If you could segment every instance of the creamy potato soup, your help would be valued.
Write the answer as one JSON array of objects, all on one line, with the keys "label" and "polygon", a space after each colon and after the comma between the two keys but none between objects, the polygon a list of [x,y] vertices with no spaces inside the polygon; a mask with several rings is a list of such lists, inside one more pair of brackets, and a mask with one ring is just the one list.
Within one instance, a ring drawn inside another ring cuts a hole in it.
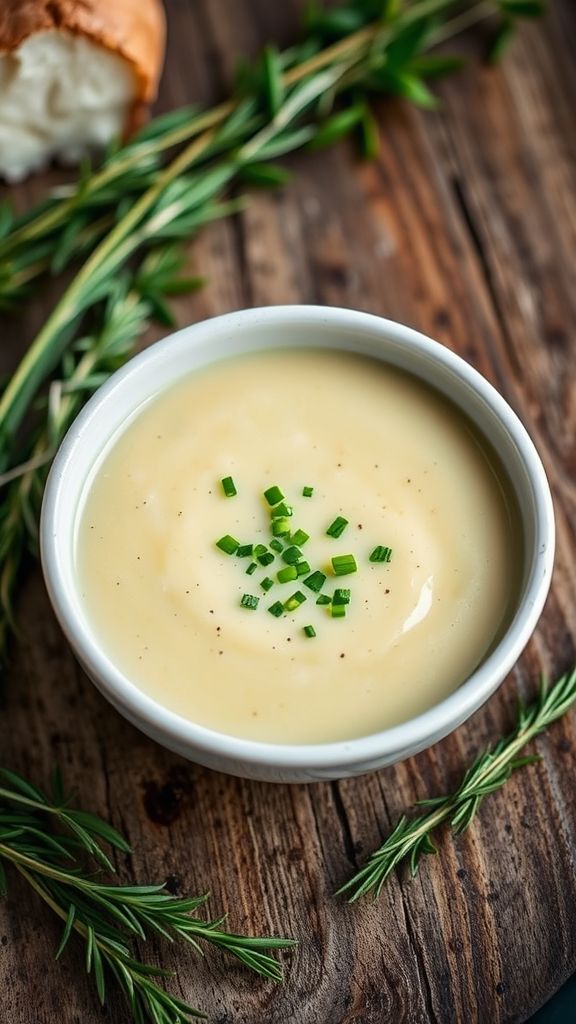
[{"label": "creamy potato soup", "polygon": [[506,625],[516,590],[520,529],[498,464],[464,416],[425,384],[376,360],[343,352],[299,349],[255,354],[220,362],[191,375],[144,405],[109,446],[89,483],[77,528],[76,556],[79,584],[87,615],[105,653],[144,693],[186,718],[220,732],[273,743],[317,743],[359,737],[406,721],[449,695],[480,662]]}]

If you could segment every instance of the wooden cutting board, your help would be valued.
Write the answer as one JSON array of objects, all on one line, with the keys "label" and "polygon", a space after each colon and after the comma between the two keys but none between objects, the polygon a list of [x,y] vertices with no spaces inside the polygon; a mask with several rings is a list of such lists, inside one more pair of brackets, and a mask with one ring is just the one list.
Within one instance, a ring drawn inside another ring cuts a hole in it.
[{"label": "wooden cutting board", "polygon": [[[378,107],[383,146],[377,163],[361,165],[347,143],[323,155],[300,155],[290,161],[296,177],[282,193],[255,196],[246,213],[205,230],[190,250],[190,268],[209,279],[202,292],[178,304],[181,324],[255,303],[317,302],[361,308],[407,322],[458,351],[496,384],[532,431],[549,473],[557,508],[558,550],[554,587],[537,631],[520,663],[495,697],[455,734],[417,758],[374,775],[338,784],[275,787],[219,776],[180,760],[138,734],[111,709],[83,676],[55,623],[37,570],[23,581],[19,612],[24,637],[16,649],[0,723],[1,761],[44,785],[57,762],[83,805],[111,818],[133,843],[134,856],[117,861],[122,880],[166,880],[175,893],[211,891],[213,912],[228,908],[233,929],[293,935],[301,939],[282,987],[261,983],[215,956],[201,962],[185,949],[150,944],[147,955],[178,972],[173,988],[222,1024],[496,1024],[526,1021],[576,967],[576,788],[574,781],[575,715],[557,724],[535,744],[544,761],[515,775],[506,788],[486,801],[471,830],[458,840],[439,834],[440,856],[426,859],[415,882],[393,876],[379,900],[350,907],[332,896],[414,800],[449,791],[478,751],[512,725],[517,694],[532,695],[541,670],[555,676],[575,661],[576,615],[574,560],[575,493],[576,252],[576,66],[573,59],[576,13],[572,0],[557,0],[545,24],[525,27],[499,69],[473,67],[442,85],[442,112],[424,115],[397,101]],[[16,880],[9,901],[0,908],[0,1019],[8,1024],[91,1024],[128,1019],[119,1000],[104,1015],[84,974],[78,946],[53,964],[60,926]],[[169,0],[170,39],[160,107],[225,96],[237,54],[254,53],[270,36],[288,42],[296,37],[296,4],[251,0]],[[51,287],[16,321],[2,324],[1,369],[11,369],[57,294]],[[10,192],[22,207],[36,200],[59,175],[54,172]]]}]

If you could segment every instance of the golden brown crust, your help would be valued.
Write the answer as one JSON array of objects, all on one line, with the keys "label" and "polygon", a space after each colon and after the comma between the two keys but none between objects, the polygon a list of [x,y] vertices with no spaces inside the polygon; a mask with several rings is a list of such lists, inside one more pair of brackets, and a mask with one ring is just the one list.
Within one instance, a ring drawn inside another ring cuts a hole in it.
[{"label": "golden brown crust", "polygon": [[52,30],[67,31],[87,38],[124,58],[133,67],[137,89],[127,129],[131,129],[139,123],[146,105],[155,98],[163,61],[165,38],[165,17],[161,0],[0,0],[0,53],[13,51],[27,38],[35,33]]}]

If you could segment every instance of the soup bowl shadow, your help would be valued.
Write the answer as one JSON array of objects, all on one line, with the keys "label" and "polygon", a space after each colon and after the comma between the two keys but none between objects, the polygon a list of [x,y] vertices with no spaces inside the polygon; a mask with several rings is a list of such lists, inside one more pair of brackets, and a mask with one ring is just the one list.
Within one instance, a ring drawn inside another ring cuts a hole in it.
[{"label": "soup bowl shadow", "polygon": [[[148,348],[115,374],[93,396],[72,425],[55,458],[45,490],[41,523],[41,559],[48,592],[61,626],[85,672],[119,713],[160,744],[201,765],[237,776],[275,782],[303,782],[343,778],[363,774],[407,758],[439,741],[469,718],[497,689],[517,660],[536,626],[550,585],[553,564],[555,531],[551,494],[541,460],[522,423],[500,394],[471,366],[444,346],[405,326],[365,313],[329,307],[289,306],[247,310],[228,314],[190,326]],[[462,410],[498,456],[516,500],[523,539],[523,553],[517,601],[506,630],[471,675],[449,696],[425,712],[397,726],[347,741],[287,746],[244,739],[211,730],[172,712],[141,691],[107,656],[86,615],[76,575],[74,549],[79,512],[91,471],[113,437],[117,435],[137,408],[191,371],[240,354],[289,347],[342,350],[382,360],[419,378]]]}]

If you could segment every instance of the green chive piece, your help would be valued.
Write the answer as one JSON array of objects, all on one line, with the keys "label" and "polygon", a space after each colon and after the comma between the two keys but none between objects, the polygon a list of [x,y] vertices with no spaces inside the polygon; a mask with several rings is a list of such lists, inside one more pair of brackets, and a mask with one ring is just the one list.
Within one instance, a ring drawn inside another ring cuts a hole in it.
[{"label": "green chive piece", "polygon": [[347,605],[350,603],[351,593],[350,589],[342,589],[336,588],[332,600],[333,605]]},{"label": "green chive piece", "polygon": [[320,571],[315,571],[309,576],[303,582],[308,588],[317,593],[321,590],[326,579],[326,575]]},{"label": "green chive piece", "polygon": [[227,554],[231,555],[235,553],[239,546],[239,541],[229,535],[225,535],[216,542],[216,546]]},{"label": "green chive piece", "polygon": [[316,602],[317,605],[323,605],[323,606],[331,604],[331,599],[328,595],[320,594],[317,599]]},{"label": "green chive piece", "polygon": [[298,547],[293,545],[288,547],[283,551],[282,555],[282,559],[288,564],[295,564],[300,560],[302,553]]},{"label": "green chive piece", "polygon": [[237,495],[237,490],[233,478],[229,476],[222,479],[221,483],[224,493],[226,497],[232,497]]},{"label": "green chive piece", "polygon": [[250,610],[257,610],[259,603],[259,597],[244,593],[241,598],[240,603],[241,606]]},{"label": "green chive piece", "polygon": [[306,560],[302,560],[297,562],[295,566],[297,573],[298,577],[305,575],[310,572],[310,565]]},{"label": "green chive piece", "polygon": [[372,552],[369,557],[370,562],[376,562],[380,563],[384,562],[389,563],[392,555],[392,549],[386,546],[377,545]]},{"label": "green chive piece", "polygon": [[303,487],[302,494],[303,496],[308,498],[312,496],[314,491],[314,487],[308,485]]},{"label": "green chive piece", "polygon": [[284,603],[284,609],[287,611],[293,611],[306,601],[306,596],[302,592],[298,590]]},{"label": "green chive piece", "polygon": [[264,491],[264,496],[268,504],[271,506],[277,505],[285,497],[283,493],[279,487],[274,485]]},{"label": "green chive piece", "polygon": [[334,556],[331,560],[334,574],[338,576],[354,573],[357,571],[357,564],[354,555],[350,554]]},{"label": "green chive piece", "polygon": [[346,617],[346,605],[342,604],[335,604],[333,602],[330,609],[331,613],[331,617],[336,618]]},{"label": "green chive piece", "polygon": [[284,611],[284,605],[279,601],[275,601],[267,610],[274,616],[278,618],[283,615]]},{"label": "green chive piece", "polygon": [[272,519],[283,517],[289,517],[293,516],[294,508],[283,501],[271,509],[270,516],[271,514]]},{"label": "green chive piece", "polygon": [[282,517],[272,521],[272,532],[275,537],[288,535],[290,532],[290,522],[289,518]]},{"label": "green chive piece", "polygon": [[247,544],[245,545],[240,545],[237,549],[236,553],[237,557],[247,557],[252,556],[253,552],[253,544]]},{"label": "green chive piece", "polygon": [[305,636],[309,638],[313,638],[316,637],[316,631],[312,625],[306,625],[303,629]]},{"label": "green chive piece", "polygon": [[297,529],[291,536],[291,541],[294,545],[299,546],[303,546],[309,539],[310,535],[301,529]]},{"label": "green chive piece", "polygon": [[258,566],[257,562],[251,562],[247,568],[246,570],[246,574],[251,575],[255,572],[258,567]]},{"label": "green chive piece", "polygon": [[267,593],[274,585],[274,581],[269,577],[265,577],[260,584],[261,588]]},{"label": "green chive piece", "polygon": [[283,545],[281,541],[276,538],[269,542],[269,547],[276,552],[279,553],[283,550]]},{"label": "green chive piece", "polygon": [[331,524],[326,531],[326,535],[336,538],[340,537],[348,524],[348,520],[341,516],[338,516]]},{"label": "green chive piece", "polygon": [[274,555],[272,551],[267,551],[258,557],[259,564],[265,567],[271,564],[274,560]]},{"label": "green chive piece", "polygon": [[277,578],[278,582],[283,583],[289,582],[295,580],[298,576],[297,568],[293,565],[289,565],[279,570],[277,574]]}]

